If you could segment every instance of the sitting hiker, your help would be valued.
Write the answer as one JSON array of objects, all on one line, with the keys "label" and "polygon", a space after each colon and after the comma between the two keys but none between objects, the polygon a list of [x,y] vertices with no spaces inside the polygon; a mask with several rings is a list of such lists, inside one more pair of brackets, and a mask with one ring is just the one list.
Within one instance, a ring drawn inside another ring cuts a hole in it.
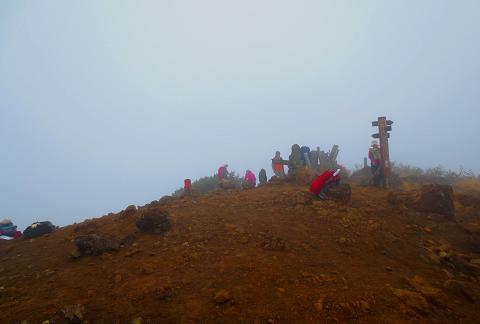
[{"label": "sitting hiker", "polygon": [[9,219],[5,219],[1,221],[0,222],[0,236],[4,239],[8,239],[17,238],[21,237],[21,232],[17,231],[17,226],[15,226]]},{"label": "sitting hiker", "polygon": [[256,177],[254,173],[251,170],[247,170],[244,179],[244,183],[245,183],[247,187],[255,187],[256,185]]},{"label": "sitting hiker", "polygon": [[217,176],[219,181],[226,180],[228,177],[228,164],[225,164],[220,167],[219,167]]},{"label": "sitting hiker", "polygon": [[281,178],[285,177],[284,164],[283,160],[279,151],[278,150],[275,154],[275,156],[272,160],[272,168],[275,175],[276,176],[279,178]]},{"label": "sitting hiker", "polygon": [[224,164],[218,169],[218,173],[217,175],[218,179],[218,183],[217,185],[219,189],[225,190],[234,189],[235,187],[235,182],[228,178],[230,178],[228,170],[228,164]]},{"label": "sitting hiker", "polygon": [[340,178],[339,174],[341,170],[337,169],[338,170],[328,170],[324,172],[313,180],[310,186],[310,192],[321,199],[324,200],[328,199],[327,195],[328,189],[334,185],[338,184],[340,182]]}]

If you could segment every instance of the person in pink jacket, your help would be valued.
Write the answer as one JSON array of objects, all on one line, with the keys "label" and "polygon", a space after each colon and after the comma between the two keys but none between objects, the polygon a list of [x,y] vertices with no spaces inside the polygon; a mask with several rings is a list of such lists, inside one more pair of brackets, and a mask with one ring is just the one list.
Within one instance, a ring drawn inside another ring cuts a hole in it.
[{"label": "person in pink jacket", "polygon": [[256,185],[256,177],[254,173],[250,170],[247,170],[244,178],[244,182],[248,183],[251,186],[255,187]]}]

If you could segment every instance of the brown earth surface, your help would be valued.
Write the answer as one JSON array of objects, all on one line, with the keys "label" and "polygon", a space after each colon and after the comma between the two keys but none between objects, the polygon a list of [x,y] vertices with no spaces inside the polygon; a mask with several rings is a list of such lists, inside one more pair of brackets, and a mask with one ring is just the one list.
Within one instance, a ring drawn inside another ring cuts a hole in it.
[{"label": "brown earth surface", "polygon": [[[356,322],[369,323],[450,322],[478,323],[480,316],[480,200],[461,197],[462,204],[456,199],[454,220],[414,210],[400,203],[389,203],[389,191],[352,186],[352,202],[316,201],[301,187],[291,183],[266,185],[252,190],[217,192],[202,196],[167,200],[143,209],[160,213],[168,212],[171,228],[165,233],[140,233],[135,224],[142,210],[129,207],[126,211],[72,225],[40,238],[0,242],[0,323],[41,323],[48,320],[52,323],[68,323],[66,314],[79,305],[77,315],[89,323],[333,323]],[[77,236],[95,234],[119,241],[120,249],[99,255],[77,256],[74,240]]]}]

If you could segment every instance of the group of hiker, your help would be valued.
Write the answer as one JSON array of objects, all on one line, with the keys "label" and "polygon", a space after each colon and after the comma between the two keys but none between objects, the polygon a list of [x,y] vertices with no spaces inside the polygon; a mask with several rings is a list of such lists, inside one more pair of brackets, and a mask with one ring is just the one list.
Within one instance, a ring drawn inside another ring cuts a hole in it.
[{"label": "group of hiker", "polygon": [[[229,180],[230,174],[228,170],[228,164],[224,164],[219,167],[217,174],[217,177],[219,185],[220,189],[221,188],[225,187],[225,182],[226,184]],[[255,174],[250,170],[246,170],[242,183],[243,187],[252,188],[256,186],[257,184],[257,179]],[[263,172],[265,175],[265,179],[266,177],[266,171],[262,169],[264,171],[260,171],[259,178],[261,183],[262,183],[264,179]]]},{"label": "group of hiker", "polygon": [[[271,180],[281,180],[287,178],[294,178],[300,168],[310,167],[317,175],[310,185],[310,192],[322,199],[328,199],[326,193],[331,187],[340,182],[340,168],[328,169],[321,172],[317,169],[313,170],[312,165],[319,166],[318,159],[319,154],[316,152],[311,152],[310,148],[306,146],[300,146],[296,144],[292,146],[292,151],[287,161],[283,159],[280,151],[276,151],[271,164],[272,170],[274,175]],[[235,189],[230,180],[230,174],[228,170],[228,164],[223,164],[218,168],[217,173],[218,189]],[[253,188],[257,186],[257,176],[250,170],[246,170],[245,174],[242,180],[242,189],[248,189]],[[266,170],[261,168],[258,178],[260,187],[268,182]],[[288,166],[288,173],[285,172],[285,166]]]},{"label": "group of hiker", "polygon": [[[312,153],[309,147],[305,146],[300,147],[298,144],[294,144],[291,149],[291,153],[288,160],[284,160],[281,156],[280,151],[276,151],[275,155],[272,159],[272,169],[275,177],[280,179],[287,176],[291,177],[295,176],[298,169],[306,166],[312,167],[310,160],[314,159],[318,159],[318,155],[314,154],[316,156],[314,157],[310,155]],[[284,166],[288,166],[288,172],[289,173],[285,174]]]},{"label": "group of hiker", "polygon": [[[292,152],[287,161],[283,159],[280,151],[276,151],[274,156],[272,159],[272,170],[276,179],[281,179],[287,176],[294,176],[297,169],[303,166],[307,166],[310,153],[310,148],[306,146],[301,147],[296,144],[292,146]],[[245,174],[243,178],[243,183],[247,186],[255,187],[257,183],[257,179],[254,173],[250,170],[246,170]],[[228,179],[229,174],[228,169],[228,164],[223,164],[218,168],[217,175],[219,183],[221,183]],[[268,181],[265,169],[261,169],[259,173],[259,184],[262,185]],[[288,174],[285,173],[285,166],[288,166]]]},{"label": "group of hiker", "polygon": [[[308,167],[316,172],[316,178],[311,182],[309,190],[316,196],[321,199],[329,199],[326,194],[331,187],[340,183],[340,174],[341,170],[336,163],[336,157],[338,153],[338,146],[336,146],[328,153],[324,153],[317,148],[317,151],[311,151],[309,147],[294,144],[288,160],[283,159],[280,151],[276,151],[272,161],[272,169],[274,176],[273,178],[280,179],[288,177],[294,177],[301,167]],[[383,168],[380,147],[377,141],[372,141],[368,154],[370,160],[373,185],[380,186],[383,180]],[[219,184],[219,188],[228,189],[234,189],[226,185],[229,175],[227,163],[219,167],[217,174]],[[250,170],[246,170],[242,183],[242,188],[254,188],[257,184],[257,179],[254,173]],[[318,162],[322,154],[330,162],[326,170],[324,169],[320,173],[320,166]],[[260,186],[267,182],[266,170],[262,168],[259,174]],[[285,166],[288,166],[288,173],[285,173]]]},{"label": "group of hiker", "polygon": [[[316,176],[310,184],[309,191],[317,197],[321,199],[328,199],[327,193],[330,188],[340,183],[340,174],[341,170],[336,163],[336,157],[338,153],[338,146],[335,145],[330,152],[325,153],[318,148],[316,151],[311,151],[309,147],[294,144],[288,160],[283,159],[280,151],[276,151],[271,165],[274,176],[272,179],[278,180],[295,177],[299,169],[307,167],[315,172]],[[17,227],[9,219],[5,219],[0,222],[0,239],[8,240],[22,237],[29,238],[44,235],[55,230],[56,227],[49,222],[38,222],[31,225],[23,232],[17,231]],[[377,141],[372,141],[368,154],[371,167],[373,185],[378,186],[382,185],[384,173],[380,147]],[[223,189],[235,189],[235,184],[230,180],[231,176],[228,170],[228,164],[223,164],[218,169],[217,174],[218,188]],[[245,174],[242,180],[242,188],[247,189],[253,188],[257,186],[257,176],[250,170],[246,170]],[[259,185],[263,185],[268,182],[266,170],[261,168],[258,179]],[[189,196],[192,192],[192,183],[190,179],[186,179],[184,185],[184,194]],[[323,167],[323,172],[321,172],[320,163],[321,155],[328,161],[327,168]],[[288,173],[285,173],[285,166],[288,166]],[[330,167],[335,164],[334,168]]]},{"label": "group of hiker", "polygon": [[[279,151],[277,151],[272,159],[272,169],[275,177],[280,178],[285,177],[284,165],[288,162],[283,160]],[[251,170],[247,169],[244,176],[242,180],[242,188],[252,188],[257,186],[257,177]],[[219,187],[222,188],[224,187],[224,183],[227,182],[229,177],[228,164],[222,164],[218,169],[217,174],[217,178],[219,183]],[[267,183],[268,180],[266,170],[262,168],[259,173],[258,179],[259,181],[259,185],[263,185]]]},{"label": "group of hiker", "polygon": [[22,237],[28,239],[38,237],[52,232],[58,228],[48,221],[36,222],[27,227],[23,232],[17,230],[17,226],[13,224],[10,219],[5,219],[0,222],[0,240],[8,240],[22,238]]}]

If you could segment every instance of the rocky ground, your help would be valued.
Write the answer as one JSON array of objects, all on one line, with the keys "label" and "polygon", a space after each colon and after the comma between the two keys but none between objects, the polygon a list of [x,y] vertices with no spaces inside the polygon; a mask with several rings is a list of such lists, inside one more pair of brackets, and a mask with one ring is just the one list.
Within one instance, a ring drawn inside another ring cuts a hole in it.
[{"label": "rocky ground", "polygon": [[300,186],[293,184],[272,184],[260,188],[243,191],[216,192],[205,196],[162,200],[139,209],[131,206],[122,212],[68,226],[46,236],[34,239],[0,242],[0,323],[9,323],[128,323],[258,323],[427,322],[476,323],[480,317],[480,201],[476,192],[455,193],[454,211],[433,209],[434,213],[424,206],[429,201],[421,191],[393,192],[353,186],[351,202],[316,201]]}]

